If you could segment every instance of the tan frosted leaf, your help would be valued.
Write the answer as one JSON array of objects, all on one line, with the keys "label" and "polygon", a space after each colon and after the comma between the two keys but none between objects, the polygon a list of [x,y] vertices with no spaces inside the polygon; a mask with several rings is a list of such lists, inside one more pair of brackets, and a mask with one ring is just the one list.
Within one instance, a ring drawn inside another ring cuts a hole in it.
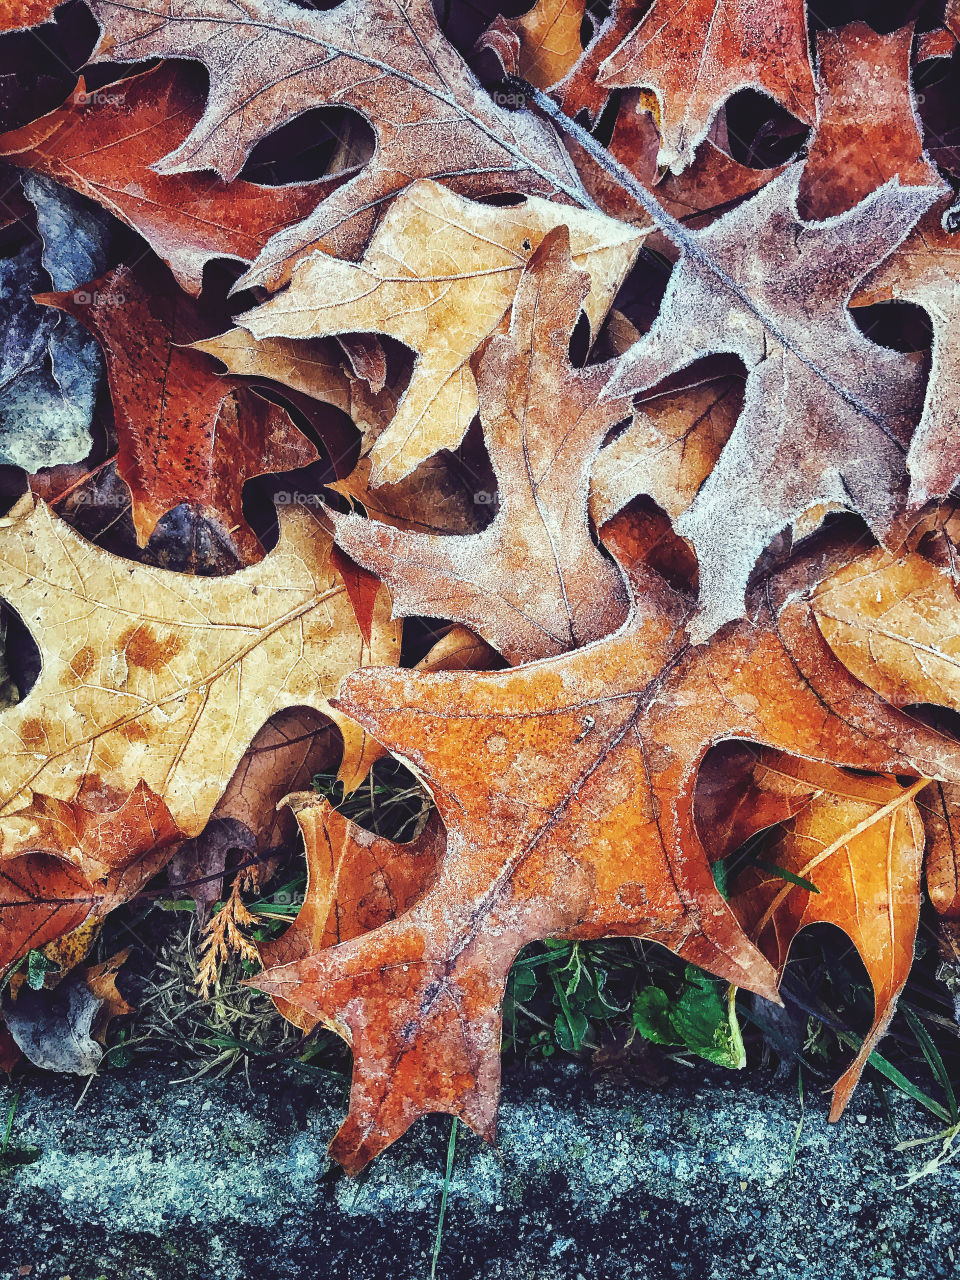
[{"label": "tan frosted leaf", "polygon": [[852,941],[870,977],[875,995],[875,1020],[851,1065],[835,1084],[830,1119],[839,1119],[871,1054],[887,1029],[912,965],[919,914],[921,865],[925,836],[916,797],[925,780],[903,787],[892,777],[863,778],[829,766],[767,755],[754,774],[760,790],[817,789],[767,856],[770,861],[817,886],[816,894],[762,868],[749,868],[731,884],[731,906],[741,923],[782,975],[795,937],[807,924],[830,923],[842,929]]},{"label": "tan frosted leaf", "polygon": [[517,18],[497,17],[489,30],[478,39],[476,47],[499,50],[500,42],[512,38],[516,43],[516,53],[506,70],[523,78],[538,88],[548,88],[561,79],[573,68],[583,52],[580,36],[586,0],[537,0],[532,8]]},{"label": "tan frosted leaf", "polygon": [[484,529],[461,536],[417,532],[350,514],[331,516],[338,545],[388,585],[397,616],[421,615],[458,621],[473,629],[513,664],[568,650],[612,632],[625,620],[629,604],[622,575],[592,540],[587,517],[589,468],[604,437],[629,409],[628,401],[601,398],[613,363],[573,368],[569,359],[569,344],[588,290],[586,276],[571,264],[569,231],[562,225],[550,231],[529,260],[517,287],[508,333],[494,337],[477,363],[481,423],[488,454],[496,477],[499,506],[493,521]]},{"label": "tan frosted leaf", "polygon": [[927,702],[960,710],[960,605],[949,575],[916,553],[899,556],[877,549],[862,555],[823,582],[814,593],[813,605],[818,624],[834,652],[855,676],[896,706]]},{"label": "tan frosted leaf", "polygon": [[0,594],[20,615],[40,646],[43,664],[37,683],[24,700],[0,717],[0,830],[5,853],[24,848],[26,812],[34,793],[65,801],[74,799],[85,776],[96,773],[105,786],[129,793],[141,780],[165,803],[174,821],[189,836],[200,832],[254,735],[273,713],[298,704],[335,716],[344,732],[346,759],[357,759],[365,738],[355,724],[330,711],[327,701],[344,675],[366,661],[393,662],[398,654],[398,630],[385,620],[386,601],[379,608],[372,647],[365,646],[347,591],[331,564],[331,537],[315,517],[299,506],[280,510],[280,543],[262,562],[226,578],[194,577],[124,561],[84,541],[40,502],[32,509],[0,521]]},{"label": "tan frosted leaf", "polygon": [[913,508],[921,508],[928,500],[946,496],[960,478],[960,393],[960,232],[945,230],[943,219],[953,216],[945,211],[949,201],[934,207],[889,260],[865,280],[852,301],[858,305],[894,300],[913,303],[926,309],[933,331],[932,358],[922,418],[911,440],[907,461],[910,478],[909,502]]},{"label": "tan frosted leaf", "polygon": [[960,787],[946,783],[935,783],[930,786],[918,800],[926,831],[928,844],[925,862],[925,871],[928,895],[932,906],[942,915],[952,920],[960,920]]},{"label": "tan frosted leaf", "polygon": [[696,387],[646,400],[634,410],[631,424],[597,455],[591,475],[590,513],[598,529],[638,494],[647,494],[674,520],[688,508],[715,464],[734,427],[742,405],[743,380],[729,377],[708,381]]},{"label": "tan frosted leaf", "polygon": [[352,264],[315,253],[297,266],[289,289],[239,319],[256,338],[313,338],[331,334],[368,331],[397,338],[418,353],[413,375],[392,422],[372,446],[373,483],[396,482],[440,448],[455,449],[478,409],[476,381],[468,363],[481,344],[497,330],[509,309],[524,266],[549,230],[559,225],[569,226],[573,262],[587,272],[590,288],[583,306],[595,333],[642,243],[643,234],[609,218],[532,198],[517,206],[498,208],[473,203],[430,181],[413,186],[393,202],[361,262]]},{"label": "tan frosted leaf", "polygon": [[397,396],[389,387],[374,395],[364,380],[350,375],[344,368],[344,353],[333,339],[292,340],[285,338],[264,338],[258,341],[247,329],[237,327],[215,337],[193,343],[193,348],[216,358],[234,375],[269,379],[312,398],[332,405],[348,415],[364,436],[378,434],[396,411]]},{"label": "tan frosted leaf", "polygon": [[506,110],[485,92],[439,27],[430,0],[345,0],[324,12],[279,0],[137,0],[89,0],[103,32],[93,60],[139,62],[157,58],[184,58],[201,62],[209,72],[211,88],[202,118],[175,150],[155,165],[164,174],[212,169],[228,181],[236,178],[252,148],[283,124],[313,107],[339,107],[359,113],[372,127],[377,142],[370,160],[321,202],[304,222],[272,237],[245,280],[275,288],[287,281],[292,263],[311,245],[342,257],[358,257],[382,207],[418,179],[437,178],[468,197],[519,191],[587,203],[576,173],[555,133],[531,112]]}]

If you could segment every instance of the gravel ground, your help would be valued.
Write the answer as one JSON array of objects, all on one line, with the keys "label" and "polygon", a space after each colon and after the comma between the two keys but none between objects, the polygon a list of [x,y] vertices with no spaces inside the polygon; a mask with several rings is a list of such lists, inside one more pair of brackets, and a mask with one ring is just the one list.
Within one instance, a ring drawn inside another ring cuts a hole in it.
[{"label": "gravel ground", "polygon": [[[897,1140],[931,1132],[927,1119],[909,1103],[893,1099],[896,1134],[869,1088],[861,1091],[841,1125],[827,1126],[823,1098],[809,1097],[791,1168],[800,1110],[797,1096],[737,1074],[656,1091],[634,1084],[598,1092],[580,1068],[551,1066],[506,1078],[498,1147],[489,1148],[463,1129],[458,1139],[445,1228],[436,1273],[438,1280],[642,1280],[762,1277],[892,1280],[960,1274],[960,1161],[904,1189],[904,1177],[934,1150],[893,1151]],[[307,1280],[429,1280],[450,1123],[443,1116],[422,1122],[356,1182],[331,1167],[325,1149],[345,1106],[343,1087],[263,1073],[249,1087],[243,1076],[184,1084],[167,1069],[141,1067],[96,1078],[78,1106],[82,1082],[39,1074],[22,1085],[10,1146],[41,1148],[41,1159],[0,1177],[0,1276],[48,1280]],[[0,1088],[4,1116],[12,1090]]]}]

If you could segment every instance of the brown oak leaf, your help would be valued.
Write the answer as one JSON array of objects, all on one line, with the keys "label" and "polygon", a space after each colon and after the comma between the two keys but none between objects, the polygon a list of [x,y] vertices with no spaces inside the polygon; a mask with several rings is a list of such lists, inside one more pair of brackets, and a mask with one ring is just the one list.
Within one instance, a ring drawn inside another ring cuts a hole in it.
[{"label": "brown oak leaf", "polygon": [[960,362],[960,232],[946,229],[945,222],[952,227],[951,214],[940,204],[931,209],[910,236],[887,261],[862,284],[853,301],[859,305],[894,300],[914,303],[926,309],[933,331],[932,359],[923,414],[911,441],[906,463],[910,473],[909,503],[916,510],[934,498],[945,497],[960,479],[960,432],[958,428],[957,380]]},{"label": "brown oak leaf", "polygon": [[195,296],[200,292],[205,264],[215,257],[251,263],[274,234],[303,220],[339,184],[340,178],[272,188],[242,181],[227,182],[210,172],[169,174],[156,173],[152,166],[189,133],[202,114],[203,98],[180,64],[166,63],[148,71],[89,92],[83,77],[63,106],[22,128],[0,136],[0,154],[12,163],[44,174],[96,201],[140,233],[170,267],[179,285]]},{"label": "brown oak leaf", "polygon": [[878,34],[864,22],[855,22],[839,29],[817,33],[817,65],[818,119],[800,183],[798,209],[802,218],[817,222],[851,209],[883,183],[897,176],[903,185],[934,186],[940,182],[938,171],[925,157],[910,81],[911,52],[914,30],[912,22],[887,36]]},{"label": "brown oak leaf", "polygon": [[327,12],[305,9],[283,0],[142,0],[135,7],[117,0],[88,0],[104,31],[93,60],[143,61],[157,57],[200,60],[210,72],[211,89],[203,117],[178,148],[155,166],[161,174],[213,169],[228,181],[236,177],[254,145],[295,115],[326,104],[359,112],[370,122],[377,139],[373,159],[327,197],[299,227],[275,236],[258,258],[246,281],[276,287],[289,279],[290,263],[312,244],[345,258],[358,257],[382,205],[418,179],[436,177],[465,196],[504,192],[532,192],[585,204],[587,200],[565,151],[552,131],[529,113],[509,112],[493,103],[439,29],[430,0],[346,0]]},{"label": "brown oak leaf", "polygon": [[5,0],[4,12],[0,16],[0,31],[4,32],[20,30],[39,25],[52,19],[57,5],[63,3],[63,0]]},{"label": "brown oak leaf", "polygon": [[627,616],[627,595],[621,574],[592,541],[587,516],[589,469],[602,440],[626,411],[625,402],[598,399],[613,369],[610,364],[574,369],[569,362],[569,341],[589,288],[584,273],[571,266],[569,230],[563,225],[548,233],[526,266],[517,289],[509,332],[491,340],[478,366],[481,423],[498,485],[499,508],[493,522],[480,532],[461,537],[413,532],[355,516],[331,513],[337,542],[350,556],[378,575],[390,588],[395,616],[418,614],[457,620],[472,628],[514,664],[571,649],[614,631]]},{"label": "brown oak leaf", "polygon": [[507,73],[519,75],[539,88],[547,88],[559,81],[574,67],[583,52],[580,37],[586,0],[537,0],[527,12],[516,18],[505,18],[500,14],[477,41],[476,49],[490,48],[497,53]]},{"label": "brown oak leaf", "polygon": [[739,356],[748,368],[744,409],[713,470],[675,527],[696,546],[701,576],[701,616],[693,632],[700,639],[742,613],[744,589],[758,557],[773,538],[812,508],[837,504],[861,514],[879,539],[887,538],[903,508],[906,450],[919,407],[921,377],[918,365],[907,356],[871,342],[855,326],[846,305],[860,280],[896,248],[938,196],[938,188],[884,185],[854,209],[825,223],[803,223],[795,209],[802,168],[794,165],[737,208],[704,229],[679,231],[684,251],[653,327],[624,357],[605,394],[615,395],[648,387],[703,356],[725,351]]}]

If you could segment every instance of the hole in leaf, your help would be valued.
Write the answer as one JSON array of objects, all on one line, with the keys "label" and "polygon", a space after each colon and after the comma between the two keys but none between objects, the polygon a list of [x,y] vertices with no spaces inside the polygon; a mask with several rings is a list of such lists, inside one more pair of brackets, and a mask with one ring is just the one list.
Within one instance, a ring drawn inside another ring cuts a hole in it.
[{"label": "hole in leaf", "polygon": [[5,601],[0,601],[0,637],[3,643],[6,673],[0,672],[0,690],[17,702],[23,701],[35,685],[41,671],[41,655],[37,643],[18,613]]},{"label": "hole in leaf", "polygon": [[341,173],[345,175],[361,167],[369,161],[375,150],[375,136],[372,128],[360,113],[344,108],[319,107],[307,111],[267,135],[253,149],[239,176],[243,180],[267,186],[275,186],[312,181]]},{"label": "hole in leaf", "polygon": [[797,155],[805,145],[810,135],[809,127],[768,96],[752,89],[744,89],[733,95],[726,104],[726,120],[729,148],[733,159],[750,168],[765,169],[782,165]]},{"label": "hole in leaf", "polygon": [[871,306],[851,308],[851,315],[860,332],[877,344],[901,352],[927,351],[932,347],[933,330],[926,310],[912,303],[901,301],[879,303]]}]

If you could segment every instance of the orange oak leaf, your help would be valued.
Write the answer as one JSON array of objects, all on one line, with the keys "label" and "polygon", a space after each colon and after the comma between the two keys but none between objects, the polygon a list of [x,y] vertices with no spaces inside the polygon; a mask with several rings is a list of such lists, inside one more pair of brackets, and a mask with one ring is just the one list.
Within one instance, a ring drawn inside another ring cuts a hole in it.
[{"label": "orange oak leaf", "polygon": [[510,965],[526,943],[548,937],[593,938],[611,935],[647,936],[728,980],[772,997],[775,973],[748,943],[714,885],[692,815],[697,768],[711,745],[736,737],[836,765],[954,779],[959,773],[960,747],[890,707],[855,680],[833,659],[810,615],[802,572],[777,583],[782,608],[768,590],[753,620],[726,628],[704,646],[690,646],[682,629],[690,604],[642,567],[630,568],[637,596],[631,617],[619,634],[560,656],[499,673],[439,675],[383,670],[354,674],[343,683],[337,705],[413,766],[432,793],[447,831],[447,848],[438,878],[409,911],[368,934],[259,975],[255,986],[343,1029],[355,1051],[350,1113],[331,1147],[334,1157],[354,1173],[428,1111],[458,1115],[488,1139],[494,1133],[500,1073],[501,1002]]},{"label": "orange oak leaf", "polygon": [[0,32],[14,31],[36,26],[51,20],[57,7],[64,0],[5,0],[4,11],[0,16]]},{"label": "orange oak leaf", "polygon": [[807,36],[805,0],[768,0],[760,5],[747,0],[656,0],[644,19],[600,67],[600,83],[607,88],[648,88],[655,92],[660,104],[662,142],[659,162],[680,173],[692,160],[697,146],[705,137],[718,110],[731,95],[746,87],[757,88],[781,103],[803,121],[812,124],[817,111]]},{"label": "orange oak leaf", "polygon": [[508,334],[492,338],[478,365],[480,415],[501,501],[493,522],[482,531],[461,537],[411,532],[350,514],[332,514],[337,543],[353,558],[377,574],[389,587],[395,616],[419,614],[461,621],[482,636],[512,663],[536,659],[576,647],[615,630],[627,615],[627,596],[621,574],[592,541],[587,518],[589,468],[604,437],[628,409],[622,401],[598,399],[612,371],[611,364],[574,369],[569,362],[569,341],[589,289],[586,275],[571,265],[569,229],[563,225],[547,233],[525,268],[518,285]]},{"label": "orange oak leaf", "polygon": [[919,916],[921,865],[925,834],[915,796],[926,784],[923,779],[906,788],[893,777],[864,778],[830,766],[766,755],[754,773],[759,789],[807,799],[768,856],[776,865],[816,886],[816,893],[761,868],[747,868],[730,886],[731,908],[782,976],[795,938],[809,923],[833,923],[850,937],[866,968],[874,988],[875,1012],[873,1024],[854,1059],[834,1086],[830,1120],[838,1120],[850,1099],[868,1059],[888,1027],[912,964]]},{"label": "orange oak leaf", "polygon": [[12,163],[42,173],[92,199],[139,232],[171,269],[179,285],[195,296],[200,292],[205,264],[215,257],[250,263],[274,234],[303,220],[338,185],[340,178],[280,187],[263,186],[241,181],[227,182],[211,173],[159,174],[151,166],[184,138],[202,115],[203,98],[180,64],[166,63],[151,70],[89,92],[83,77],[63,106],[20,129],[0,136],[0,154]]},{"label": "orange oak leaf", "polygon": [[695,544],[700,565],[702,614],[693,632],[700,639],[742,613],[744,589],[759,555],[776,535],[812,508],[835,503],[861,514],[879,539],[889,536],[903,507],[906,450],[920,404],[920,369],[909,357],[871,342],[856,327],[845,305],[860,281],[895,249],[937,197],[938,188],[886,184],[851,211],[825,223],[805,224],[795,210],[802,168],[795,164],[734,210],[702,230],[681,231],[684,251],[672,274],[660,312],[650,331],[625,355],[605,394],[616,395],[649,387],[700,357],[723,351],[738,355],[748,368],[744,409],[712,472],[675,527]]},{"label": "orange oak leaf", "polygon": [[910,82],[911,50],[914,32],[912,23],[888,35],[880,35],[862,21],[817,34],[818,120],[803,172],[797,205],[802,219],[819,221],[851,209],[883,183],[897,176],[903,185],[934,186],[940,182],[938,171],[925,157]]},{"label": "orange oak leaf", "polygon": [[118,0],[89,0],[104,32],[93,60],[142,61],[157,57],[194,59],[206,65],[212,82],[205,113],[187,138],[156,167],[160,174],[212,169],[229,181],[237,176],[253,145],[291,118],[311,108],[330,105],[357,111],[371,123],[377,140],[373,158],[357,174],[326,197],[298,228],[277,234],[259,256],[246,281],[274,288],[289,279],[290,264],[311,244],[343,257],[358,257],[383,203],[418,179],[434,177],[468,197],[508,191],[561,195],[578,204],[587,203],[575,172],[555,134],[529,113],[510,112],[492,102],[439,29],[430,0],[346,0],[327,12],[305,9],[283,0],[144,0],[134,7]]},{"label": "orange oak leaf", "polygon": [[[344,816],[313,791],[289,795],[283,803],[292,810],[304,840],[308,873],[304,904],[289,929],[277,939],[259,944],[264,966],[284,965],[368,932],[405,912],[429,887],[436,875],[446,842],[444,827],[434,811],[422,832],[409,843],[397,843],[370,832]],[[320,1022],[297,1005],[277,998],[279,1012],[304,1031],[309,1031]]]},{"label": "orange oak leaf", "polygon": [[[169,860],[184,837],[163,801],[142,781],[127,795],[98,785],[88,775],[75,799],[67,801],[37,794],[29,806],[16,812],[16,830],[9,829],[9,819],[0,825],[0,971],[32,948],[37,948],[72,931],[91,916],[99,919],[135,895]],[[16,851],[16,856],[7,855],[8,845]]]},{"label": "orange oak leaf", "polygon": [[960,236],[954,228],[950,213],[940,204],[931,209],[903,245],[862,284],[853,301],[860,305],[893,300],[915,303],[927,310],[933,331],[932,359],[923,414],[911,441],[906,461],[910,474],[909,503],[916,510],[932,499],[946,496],[960,478],[960,433],[957,429],[958,417],[957,379],[960,368]]},{"label": "orange oak leaf", "polygon": [[190,503],[217,521],[247,564],[262,558],[263,550],[242,512],[242,486],[249,477],[305,466],[318,457],[317,449],[294,426],[286,411],[268,402],[236,380],[219,376],[208,357],[185,347],[208,325],[199,306],[173,288],[163,267],[143,263],[134,268],[120,266],[103,278],[74,293],[39,295],[41,299],[76,317],[90,329],[104,350],[119,441],[117,470],[132,492],[134,522],[140,547],[145,546],[161,517],[181,503]]}]

